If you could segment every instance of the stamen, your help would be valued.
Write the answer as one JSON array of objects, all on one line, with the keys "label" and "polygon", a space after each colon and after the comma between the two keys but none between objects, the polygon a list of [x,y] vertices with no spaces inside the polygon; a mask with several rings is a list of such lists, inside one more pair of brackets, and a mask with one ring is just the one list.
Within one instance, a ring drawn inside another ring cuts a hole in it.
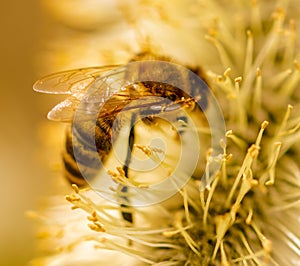
[{"label": "stamen", "polygon": [[158,240],[156,235],[156,240],[154,237],[144,238],[142,239],[138,237],[130,236],[132,235],[127,235],[127,239],[136,243],[138,243],[148,247],[159,248],[165,249],[168,248],[178,250],[179,252],[183,249],[179,246],[168,242],[161,242],[161,240]]},{"label": "stamen", "polygon": [[294,208],[294,207],[298,207],[300,204],[300,199],[287,204],[283,204],[282,206],[277,206],[270,209],[270,212],[279,212]]},{"label": "stamen", "polygon": [[296,132],[300,129],[300,123],[298,124],[292,128],[286,131],[282,134],[281,135],[281,136],[285,136],[294,134]]},{"label": "stamen", "polygon": [[251,31],[249,29],[247,32],[247,38],[246,53],[244,67],[244,76],[246,76],[250,69],[253,62],[253,48],[254,50],[253,43],[253,36]]},{"label": "stamen", "polygon": [[201,206],[203,211],[205,210],[205,184],[204,186],[203,182],[200,181],[199,187],[200,199]]},{"label": "stamen", "polygon": [[281,142],[275,142],[273,145],[274,147],[270,157],[269,162],[268,171],[270,179],[267,181],[261,180],[261,182],[265,183],[266,186],[269,186],[274,184],[275,182],[275,171],[276,165],[279,155],[279,154],[282,144]]},{"label": "stamen", "polygon": [[[243,262],[243,265],[248,265],[248,260],[251,264],[250,265],[254,264],[253,263],[254,258],[259,258],[259,257],[264,255],[264,251],[262,250],[259,251],[254,253],[253,252],[249,255],[243,256],[239,258],[232,260],[232,263],[236,263]],[[279,266],[279,265],[275,263],[274,265]],[[264,263],[263,266],[265,266]],[[248,246],[250,249],[249,245]]]},{"label": "stamen", "polygon": [[97,240],[99,241],[101,245],[100,247],[104,245],[104,247],[113,250],[115,250],[128,255],[136,258],[143,262],[153,265],[156,262],[153,260],[149,259],[145,257],[145,252],[141,251],[138,249],[128,248],[130,247],[118,244],[118,242],[108,239],[106,239],[105,242]]},{"label": "stamen", "polygon": [[188,224],[191,224],[191,220],[189,212],[188,196],[186,189],[187,188],[183,188],[182,190],[183,194],[183,197],[184,207],[186,219]]},{"label": "stamen", "polygon": [[272,242],[264,236],[255,223],[252,221],[251,225],[254,230],[256,233],[258,237],[262,244],[264,251],[268,254],[270,254],[272,250]]},{"label": "stamen", "polygon": [[217,175],[214,181],[213,181],[211,189],[210,188],[206,203],[205,204],[204,212],[203,217],[203,225],[205,229],[207,226],[207,219],[209,207],[215,190],[219,181],[220,176],[218,175]]},{"label": "stamen", "polygon": [[213,43],[219,53],[219,54],[223,67],[227,67],[232,65],[232,64],[231,60],[230,60],[228,55],[223,46],[216,38],[212,37],[213,36],[206,35],[205,38],[209,41]]},{"label": "stamen", "polygon": [[282,85],[284,81],[285,83],[288,77],[294,72],[290,69],[287,69],[285,70],[275,74],[268,82],[268,83],[271,88],[275,88]]},{"label": "stamen", "polygon": [[77,185],[76,184],[72,184],[72,187],[75,193],[78,194],[79,193],[79,189]]},{"label": "stamen", "polygon": [[256,77],[256,81],[254,93],[253,102],[253,110],[260,110],[261,106],[262,98],[262,79],[261,72],[260,68],[257,68]]},{"label": "stamen", "polygon": [[180,233],[183,228],[185,231],[193,227],[193,225],[189,224],[191,225],[188,225],[184,227],[181,229],[179,229],[171,231],[167,231],[163,232],[163,235],[167,237],[171,237],[175,235]]},{"label": "stamen", "polygon": [[[272,28],[266,37],[266,41],[265,41],[263,46],[260,49],[260,51],[254,61],[253,66],[249,71],[245,77],[245,80],[243,86],[242,94],[242,98],[243,102],[247,102],[247,99],[251,96],[252,90],[252,86],[254,79],[256,76],[256,69],[262,66],[263,62],[273,62],[275,61],[271,59],[276,56],[277,49],[276,49],[278,45],[277,45],[280,35],[280,33],[282,30],[284,15],[283,11],[278,10],[275,16],[274,15],[274,20]],[[266,58],[271,58],[267,60]]]},{"label": "stamen", "polygon": [[104,228],[98,223],[96,222],[92,224],[88,224],[89,228],[94,231],[99,232],[105,232]]},{"label": "stamen", "polygon": [[75,203],[81,200],[80,198],[74,195],[67,195],[66,194],[65,199],[71,203]]},{"label": "stamen", "polygon": [[210,185],[211,181],[210,172],[209,168],[211,160],[210,160],[211,158],[212,150],[211,148],[207,150],[206,155],[206,159],[205,176],[205,188],[209,190],[210,190]]},{"label": "stamen", "polygon": [[[150,158],[155,162],[159,164],[161,163],[161,160],[159,156],[158,155],[159,153],[163,154],[165,153],[164,150],[160,149],[160,148],[148,146],[146,145],[134,144],[134,148],[135,147],[139,149],[143,152]],[[164,162],[163,164],[165,165]]]},{"label": "stamen", "polygon": [[232,130],[228,130],[226,133],[226,137],[232,140],[241,150],[245,150],[247,146],[247,142],[235,135],[234,135]]},{"label": "stamen", "polygon": [[254,159],[257,157],[260,146],[252,145],[248,150],[247,154],[245,158],[237,176],[229,194],[228,198],[226,202],[226,206],[230,207],[230,203],[237,188],[238,184],[239,184],[242,177],[248,168],[249,169]]},{"label": "stamen", "polygon": [[[199,204],[199,203],[197,200],[197,198],[194,198],[197,194],[199,191],[198,189],[193,186],[191,186],[188,184],[182,189],[180,189],[178,188],[176,183],[174,181],[173,183],[175,187],[177,187],[179,193],[180,193],[184,200],[184,207],[186,203],[187,209],[189,205],[190,206],[194,208],[195,210],[200,211]],[[194,192],[188,189],[194,189],[194,190],[196,193],[195,194],[191,194]],[[202,181],[194,180],[195,183],[199,183]],[[190,195],[192,196],[189,196]]]},{"label": "stamen", "polygon": [[88,220],[94,222],[98,221],[97,215],[96,211],[93,211],[90,216],[87,217]]},{"label": "stamen", "polygon": [[238,77],[234,79],[235,85],[235,92],[237,104],[237,108],[238,120],[240,128],[245,129],[247,128],[247,116],[245,108],[243,105],[243,101],[241,100],[240,93],[240,84],[242,80],[242,77]]},{"label": "stamen", "polygon": [[[77,209],[79,208],[91,215],[92,216],[88,216],[88,220],[92,221],[93,220],[100,222],[103,226],[110,228],[114,227],[115,225],[118,229],[121,225],[121,223],[119,220],[115,219],[115,216],[107,212],[107,210],[111,209],[115,208],[114,207],[110,206],[105,206],[97,205],[91,200],[83,194],[81,190],[80,189],[78,196],[72,195],[68,195],[67,194],[66,199],[73,204],[72,209]],[[96,209],[100,211],[101,211],[101,216],[97,214]],[[120,211],[120,207],[115,207],[116,211]],[[126,210],[128,211],[128,207]],[[74,199],[75,196],[75,201]]]},{"label": "stamen", "polygon": [[191,237],[182,226],[182,222],[181,220],[182,218],[180,213],[177,213],[176,217],[175,215],[175,227],[178,229],[185,240],[187,244],[194,253],[199,257],[201,257],[201,255],[199,251],[198,252],[199,248],[198,244],[191,238]]},{"label": "stamen", "polygon": [[67,250],[68,252],[72,251],[75,247],[83,242],[92,240],[92,237],[88,236],[83,236],[79,238],[72,242],[68,245],[64,247],[58,247],[58,250],[59,248],[60,252],[62,252]]},{"label": "stamen", "polygon": [[133,186],[141,188],[147,188],[148,186],[148,185],[143,183],[137,182],[135,180],[127,178],[125,172],[122,167],[116,167],[117,171],[118,172],[115,172],[111,170],[107,170],[107,172],[111,177],[114,182],[121,185],[120,189],[121,190],[116,192],[122,192],[123,185],[124,186]]},{"label": "stamen", "polygon": [[291,19],[289,22],[289,28],[285,30],[285,36],[287,36],[286,40],[285,41],[284,53],[283,57],[282,62],[283,65],[287,65],[291,62],[292,62],[295,55],[295,53],[297,34],[295,24],[295,20]]},{"label": "stamen", "polygon": [[224,266],[230,266],[230,264],[227,258],[226,253],[224,248],[224,244],[222,240],[220,248],[221,252],[221,265]]},{"label": "stamen", "polygon": [[264,121],[261,125],[261,128],[258,135],[255,145],[258,146],[259,146],[262,139],[263,134],[265,129],[266,129],[269,124],[269,123],[268,121]]},{"label": "stamen", "polygon": [[225,69],[227,70],[224,71],[224,74],[223,74],[226,79],[228,79],[231,72],[231,68],[229,67]]},{"label": "stamen", "polygon": [[279,135],[286,130],[287,123],[289,119],[291,112],[291,111],[293,107],[292,105],[288,105],[288,107],[284,117],[281,124],[280,124],[279,128],[277,132],[277,135]]},{"label": "stamen", "polygon": [[240,234],[240,235],[242,242],[244,245],[249,254],[248,258],[252,260],[254,260],[255,263],[259,266],[264,266],[263,262],[262,264],[261,262],[258,258],[261,253],[262,255],[262,251],[258,252],[259,253],[254,253],[251,248],[245,236],[241,231]]},{"label": "stamen", "polygon": [[213,261],[215,259],[220,246],[223,239],[226,233],[230,227],[234,222],[234,220],[232,220],[232,217],[230,213],[226,213],[223,215],[219,215],[215,217],[216,229],[216,239],[217,239],[213,253],[212,257]]},{"label": "stamen", "polygon": [[251,27],[255,33],[259,36],[263,33],[262,26],[262,20],[261,15],[260,8],[258,4],[258,0],[252,0],[251,13]]},{"label": "stamen", "polygon": [[224,90],[227,94],[227,97],[230,99],[236,99],[236,93],[235,89],[233,85],[232,79],[230,78],[231,68],[227,68],[224,72],[224,75],[223,73],[225,80],[224,78],[223,85]]},{"label": "stamen", "polygon": [[221,177],[221,181],[223,185],[223,186],[227,187],[228,183],[227,170],[227,162],[232,158],[232,154],[227,154],[226,151],[226,144],[224,140],[222,139],[220,142],[220,146],[222,147],[223,151],[222,160],[222,164],[221,173],[222,173]]},{"label": "stamen", "polygon": [[253,215],[253,210],[252,207],[249,211],[248,215],[245,221],[247,225],[250,225],[252,221]]},{"label": "stamen", "polygon": [[235,217],[237,212],[240,207],[241,203],[245,196],[252,188],[258,184],[257,180],[254,180],[252,175],[252,171],[249,169],[248,168],[247,173],[243,174],[243,177],[240,189],[235,202],[232,206],[230,212],[233,218],[234,221],[235,219]]},{"label": "stamen", "polygon": [[284,85],[283,87],[282,85],[280,92],[279,90],[280,95],[281,95],[287,99],[291,97],[293,94],[296,88],[298,88],[297,85],[299,84],[300,76],[300,68],[299,64],[297,60],[294,60],[294,66],[295,70],[293,71],[292,75],[289,76],[289,79],[287,79]]}]

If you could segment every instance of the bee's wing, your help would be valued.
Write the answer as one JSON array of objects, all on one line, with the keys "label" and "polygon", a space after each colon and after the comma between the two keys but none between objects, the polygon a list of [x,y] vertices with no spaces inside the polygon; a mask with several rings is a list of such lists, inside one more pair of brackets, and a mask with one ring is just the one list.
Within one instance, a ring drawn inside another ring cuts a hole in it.
[{"label": "bee's wing", "polygon": [[[65,122],[73,120],[74,112],[79,112],[77,117],[85,119],[88,114],[97,114],[101,109],[103,115],[111,115],[116,112],[132,110],[138,109],[142,112],[150,115],[155,113],[172,111],[179,108],[179,102],[171,104],[165,101],[168,99],[154,99],[147,97],[141,97],[141,95],[131,95],[126,93],[122,93],[122,89],[126,88],[127,81],[125,75],[125,67],[112,66],[96,67],[79,69],[60,72],[49,75],[37,81],[34,85],[34,90],[40,92],[52,94],[72,94],[68,98],[54,107],[48,114],[48,119],[56,121],[61,121]],[[113,100],[112,95],[120,96],[121,98]],[[152,96],[146,94],[143,96]]]},{"label": "bee's wing", "polygon": [[50,120],[64,122],[71,122],[73,118],[75,112],[80,102],[79,98],[76,96],[72,95],[65,100],[56,105],[54,108],[53,107],[49,113],[48,112],[47,118]]},{"label": "bee's wing", "polygon": [[74,113],[84,94],[93,82],[99,77],[118,67],[116,64],[112,66],[92,67],[86,68],[69,70],[51,74],[46,76],[35,82],[33,89],[38,92],[41,92],[51,94],[70,94],[72,95],[62,102],[58,104],[49,112],[47,117],[51,120],[58,121],[67,122],[72,121]]},{"label": "bee's wing", "polygon": [[[122,99],[113,100],[107,101],[102,107],[100,112],[100,108],[93,110],[91,107],[90,111],[97,113],[99,117],[104,117],[115,114],[121,112],[126,112],[128,111],[137,112],[143,117],[160,114],[172,112],[181,109],[184,104],[184,100],[181,100],[172,102],[166,98],[154,97],[144,97],[134,96],[126,95],[128,96],[121,95]],[[82,110],[78,111],[81,112]]]},{"label": "bee's wing", "polygon": [[72,94],[80,92],[85,91],[94,80],[101,75],[119,66],[113,66],[92,67],[86,68],[76,69],[64,71],[52,74],[45,76],[34,83],[33,88],[35,91],[40,92],[52,94]]},{"label": "bee's wing", "polygon": [[[145,90],[142,85],[137,83],[129,89],[127,85],[132,84],[125,75],[125,68],[122,67],[110,72],[102,77],[94,82],[87,93],[82,98],[82,104],[77,112],[79,118],[80,114],[84,120],[86,117],[86,113],[102,116],[109,116],[121,112],[138,110],[138,112],[144,115],[152,115],[160,113],[171,112],[179,109],[190,100],[182,99],[172,101],[167,98],[155,96],[149,91]],[[116,97],[111,97],[113,95]]]}]

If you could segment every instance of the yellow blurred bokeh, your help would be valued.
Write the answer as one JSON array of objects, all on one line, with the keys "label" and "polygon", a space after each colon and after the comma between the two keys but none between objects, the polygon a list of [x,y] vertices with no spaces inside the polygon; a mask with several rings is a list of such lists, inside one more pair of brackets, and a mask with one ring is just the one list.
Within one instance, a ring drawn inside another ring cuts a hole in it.
[{"label": "yellow blurred bokeh", "polygon": [[1,216],[0,225],[0,265],[7,266],[14,265],[18,266],[25,265],[34,255],[35,246],[33,224],[25,215],[26,210],[36,209],[41,202],[43,197],[54,192],[53,184],[54,174],[47,166],[47,153],[41,155],[43,134],[40,128],[50,126],[51,122],[46,122],[46,112],[52,105],[51,101],[56,102],[56,99],[49,98],[33,92],[32,85],[39,75],[39,66],[43,64],[39,59],[39,55],[43,47],[43,43],[47,40],[54,22],[49,19],[38,0],[30,0],[26,1],[6,1],[2,3],[0,19],[1,35],[0,49],[1,77],[0,117],[1,122],[0,139],[0,162],[1,178],[0,201]]},{"label": "yellow blurred bokeh", "polygon": [[[48,196],[55,193],[61,183],[56,180],[62,177],[59,167],[61,142],[64,136],[63,131],[64,125],[46,120],[46,113],[63,97],[39,94],[32,90],[33,83],[40,77],[51,72],[59,71],[64,69],[95,65],[126,62],[132,53],[132,44],[128,46],[116,40],[132,38],[132,32],[120,30],[124,25],[120,21],[119,14],[114,3],[110,1],[101,1],[102,6],[96,5],[97,1],[84,2],[88,10],[72,5],[76,2],[84,5],[82,1],[73,1],[31,0],[27,1],[7,1],[2,4],[0,19],[1,35],[0,52],[1,72],[1,96],[0,115],[1,119],[0,142],[0,160],[1,180],[0,205],[1,210],[0,231],[0,265],[7,266],[13,265],[18,266],[26,265],[36,254],[35,223],[24,214],[29,210],[39,210]],[[111,54],[111,43],[120,47],[115,54]],[[102,38],[100,43],[92,39],[98,35],[100,30]],[[91,18],[91,9],[96,7]],[[106,12],[113,16],[107,17]]]}]

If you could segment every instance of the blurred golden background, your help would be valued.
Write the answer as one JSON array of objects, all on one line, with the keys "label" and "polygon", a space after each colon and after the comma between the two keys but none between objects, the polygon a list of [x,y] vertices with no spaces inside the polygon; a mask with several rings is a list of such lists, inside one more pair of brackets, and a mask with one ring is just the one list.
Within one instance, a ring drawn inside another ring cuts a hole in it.
[{"label": "blurred golden background", "polygon": [[48,98],[33,92],[32,85],[39,75],[38,69],[40,64],[38,54],[42,49],[42,44],[49,36],[53,22],[49,20],[38,0],[30,0],[26,1],[6,1],[2,2],[0,21],[1,33],[0,53],[1,63],[1,97],[0,114],[1,120],[0,143],[1,150],[0,157],[1,182],[0,199],[1,218],[0,223],[1,240],[0,253],[0,265],[26,265],[26,262],[34,256],[34,242],[33,223],[25,216],[25,212],[30,209],[36,209],[44,195],[53,193],[52,180],[52,172],[41,164],[39,128],[41,123],[47,123],[45,116],[51,105]]},{"label": "blurred golden background", "polygon": [[[0,195],[1,212],[0,229],[0,265],[7,266],[14,265],[19,266],[23,265],[36,256],[35,223],[26,217],[25,213],[29,210],[38,210],[47,198],[46,196],[54,194],[61,184],[56,180],[62,176],[58,165],[60,158],[60,142],[63,138],[62,130],[64,126],[47,120],[46,115],[49,110],[64,97],[40,94],[33,91],[32,86],[37,79],[46,74],[65,69],[104,64],[126,62],[132,53],[131,49],[134,45],[125,46],[123,42],[113,42],[116,40],[132,38],[131,30],[120,30],[124,25],[124,21],[120,23],[120,16],[115,6],[116,1],[79,1],[29,0],[27,1],[7,1],[2,4],[0,20],[1,34],[1,47],[0,51],[1,65],[1,97],[0,114],[1,120],[0,143],[1,150],[0,157],[0,165],[2,185]],[[110,54],[112,42],[121,48],[116,50],[116,54]],[[103,37],[100,42],[94,39],[100,32]]]}]

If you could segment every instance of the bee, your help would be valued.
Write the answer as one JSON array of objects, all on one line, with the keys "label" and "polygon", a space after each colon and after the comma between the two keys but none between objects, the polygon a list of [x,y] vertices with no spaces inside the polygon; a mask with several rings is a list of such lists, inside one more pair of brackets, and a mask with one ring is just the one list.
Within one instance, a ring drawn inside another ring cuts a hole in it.
[{"label": "bee", "polygon": [[[52,94],[65,94],[70,96],[56,106],[48,113],[48,119],[69,123],[66,134],[65,148],[63,152],[63,158],[64,170],[67,180],[80,186],[84,186],[98,176],[99,171],[103,171],[103,166],[108,169],[117,163],[121,163],[121,171],[125,178],[145,181],[145,175],[148,182],[154,176],[169,175],[146,170],[142,174],[130,169],[130,165],[134,163],[133,154],[137,149],[135,145],[146,147],[149,142],[148,138],[164,135],[164,140],[171,148],[177,145],[179,135],[185,135],[188,120],[186,114],[180,111],[187,110],[195,117],[194,122],[200,127],[209,127],[204,112],[208,105],[208,88],[206,84],[199,86],[195,79],[195,74],[207,83],[203,72],[200,68],[190,69],[194,76],[169,68],[167,64],[161,69],[151,69],[152,73],[160,77],[160,82],[151,79],[148,69],[144,69],[143,66],[132,69],[130,63],[125,66],[117,65],[85,68],[65,71],[48,75],[37,81],[33,87],[35,91]],[[169,58],[148,53],[141,53],[129,62],[143,62],[149,60],[154,60],[166,62],[170,62]],[[121,148],[121,159],[116,160],[116,155],[112,156],[113,144],[119,141]],[[124,219],[132,223],[132,217],[130,213],[122,212]],[[202,166],[196,168],[194,176],[198,176],[197,171],[203,167],[204,158],[200,155],[199,160]],[[178,125],[178,129],[174,133],[174,126],[169,127],[170,121]],[[132,78],[140,75],[144,76],[142,81],[136,81]],[[173,80],[178,86],[170,85],[168,80]],[[169,154],[170,159],[174,157],[174,151]],[[188,89],[182,90],[178,88],[182,85]],[[123,185],[122,191],[126,191],[127,187]],[[96,119],[89,119],[91,114]],[[210,141],[205,141],[206,146]]]}]

